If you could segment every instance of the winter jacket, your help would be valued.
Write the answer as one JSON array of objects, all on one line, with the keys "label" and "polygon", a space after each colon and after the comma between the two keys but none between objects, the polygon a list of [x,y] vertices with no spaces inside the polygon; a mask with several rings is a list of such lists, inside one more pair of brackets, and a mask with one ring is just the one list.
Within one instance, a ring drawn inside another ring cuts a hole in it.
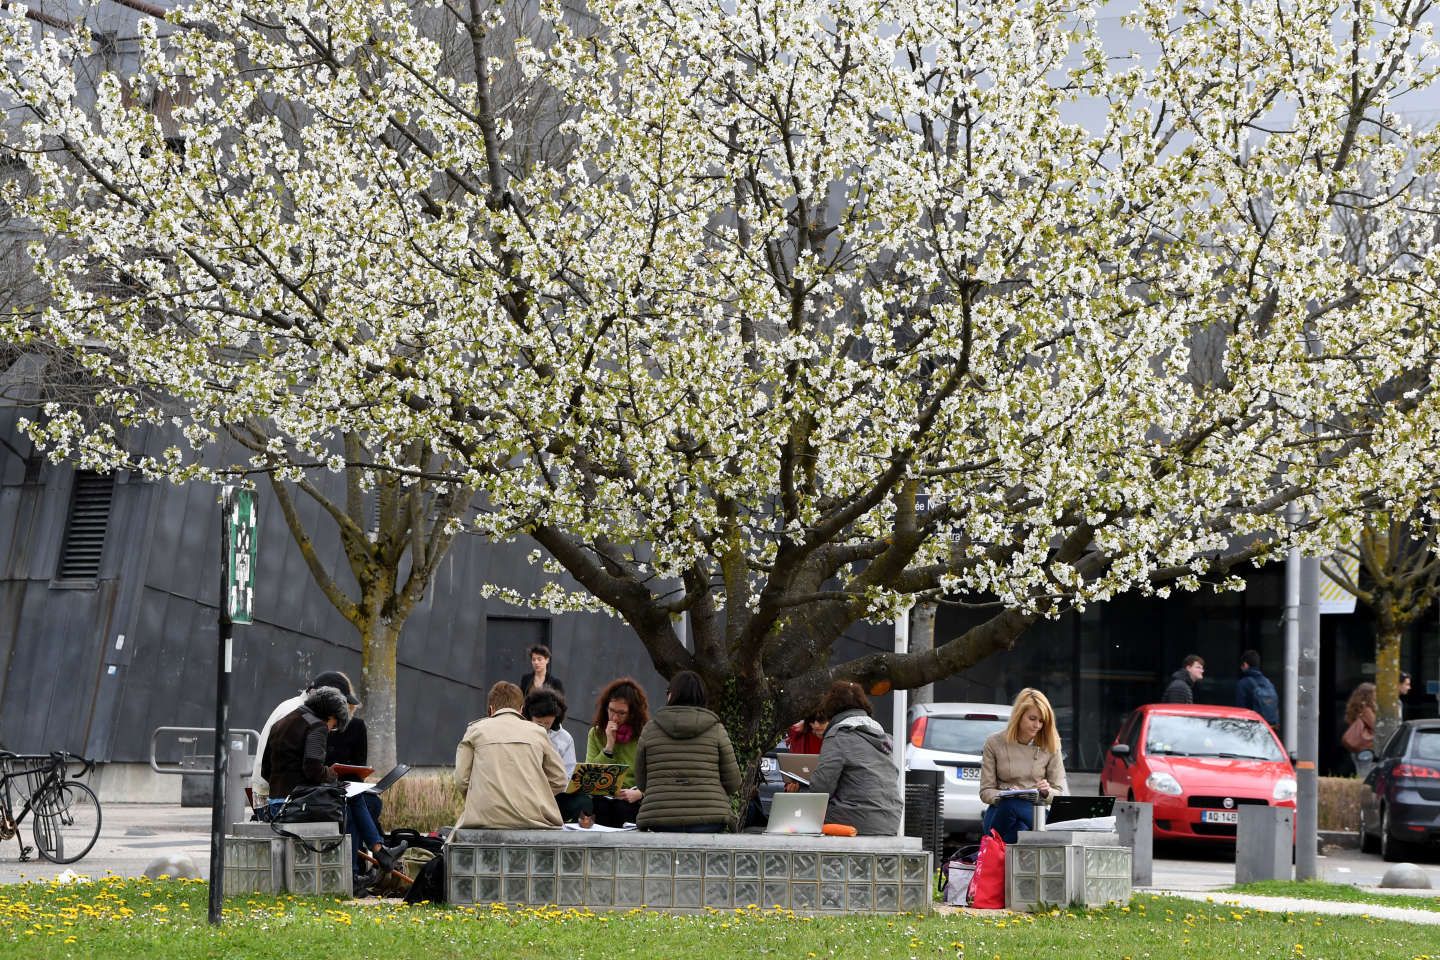
[{"label": "winter jacket", "polygon": [[1162,694],[1160,702],[1165,703],[1194,703],[1193,685],[1186,670],[1182,668],[1174,672],[1171,681]]},{"label": "winter jacket", "polygon": [[999,791],[1015,789],[1035,789],[1039,779],[1046,779],[1052,788],[1043,802],[1048,805],[1057,794],[1065,794],[1068,790],[1062,757],[1032,743],[1026,744],[1008,741],[1006,730],[989,735],[983,746],[979,791],[980,800],[986,804],[994,804]]},{"label": "winter jacket", "polygon": [[899,826],[901,804],[898,782],[899,775],[890,739],[878,723],[857,708],[835,714],[825,733],[816,766],[810,779],[809,791],[830,794],[825,821],[854,826],[861,835],[897,835]]},{"label": "winter jacket", "polygon": [[507,707],[469,725],[457,748],[455,776],[466,798],[459,826],[492,829],[559,828],[562,822],[554,796],[568,784],[561,762],[544,729]]},{"label": "winter jacket", "polygon": [[716,713],[696,706],[665,706],[656,712],[640,736],[634,766],[636,785],[644,792],[636,822],[641,830],[704,824],[728,823],[731,816],[730,794],[740,789],[741,776],[730,739]]},{"label": "winter jacket", "polygon": [[306,707],[301,706],[275,723],[271,730],[262,760],[262,776],[267,781],[270,797],[276,799],[286,798],[296,786],[335,782],[336,775],[325,763],[329,731],[327,724]]},{"label": "winter jacket", "polygon": [[635,786],[634,766],[638,743],[636,739],[621,743],[617,743],[613,754],[608,756],[604,753],[605,737],[605,730],[603,726],[597,728],[592,726],[587,736],[585,763],[623,764],[629,767],[616,783],[616,790],[631,788]]},{"label": "winter jacket", "polygon": [[1236,686],[1236,706],[1257,712],[1273,729],[1279,725],[1278,696],[1274,685],[1259,667],[1251,666],[1242,672]]}]

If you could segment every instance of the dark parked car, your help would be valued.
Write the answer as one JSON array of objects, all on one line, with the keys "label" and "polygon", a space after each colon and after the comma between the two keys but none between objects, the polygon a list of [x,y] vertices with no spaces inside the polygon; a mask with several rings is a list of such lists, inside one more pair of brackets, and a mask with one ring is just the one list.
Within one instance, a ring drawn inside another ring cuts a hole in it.
[{"label": "dark parked car", "polygon": [[1389,739],[1365,781],[1373,789],[1366,792],[1362,801],[1359,834],[1362,851],[1374,852],[1377,848],[1385,861],[1402,860],[1419,845],[1440,842],[1440,719],[1407,721]]}]

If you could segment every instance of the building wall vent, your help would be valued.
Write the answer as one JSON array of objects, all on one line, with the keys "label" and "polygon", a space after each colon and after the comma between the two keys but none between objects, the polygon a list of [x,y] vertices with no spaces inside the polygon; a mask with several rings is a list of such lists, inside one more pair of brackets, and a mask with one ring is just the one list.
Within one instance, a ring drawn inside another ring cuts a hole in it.
[{"label": "building wall vent", "polygon": [[74,485],[58,573],[58,579],[94,580],[98,578],[113,498],[114,474],[79,470],[75,474]]}]

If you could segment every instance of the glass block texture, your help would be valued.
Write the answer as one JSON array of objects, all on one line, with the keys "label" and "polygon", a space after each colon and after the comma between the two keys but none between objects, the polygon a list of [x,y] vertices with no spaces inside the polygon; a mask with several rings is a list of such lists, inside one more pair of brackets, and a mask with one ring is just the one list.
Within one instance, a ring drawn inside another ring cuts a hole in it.
[{"label": "glass block texture", "polygon": [[298,894],[351,896],[352,892],[352,850],[348,837],[342,837],[339,844],[330,841],[314,850],[308,849],[297,840],[284,839],[285,891]]},{"label": "glass block texture", "polygon": [[930,855],[693,849],[628,849],[613,847],[548,847],[544,848],[456,845],[450,849],[450,895],[454,903],[508,902],[533,905],[554,904],[608,909],[644,906],[661,909],[685,910],[781,907],[811,913],[926,911]]},{"label": "glass block texture", "polygon": [[270,839],[226,837],[224,881],[223,889],[226,896],[250,893],[278,894],[282,892],[283,879],[274,868],[275,860],[271,850],[277,845]]},{"label": "glass block texture", "polygon": [[1130,849],[1122,847],[1039,845],[1011,845],[1007,852],[1007,906],[1013,910],[1029,910],[1041,905],[1063,905],[1102,906],[1111,901],[1128,902],[1131,891]]}]

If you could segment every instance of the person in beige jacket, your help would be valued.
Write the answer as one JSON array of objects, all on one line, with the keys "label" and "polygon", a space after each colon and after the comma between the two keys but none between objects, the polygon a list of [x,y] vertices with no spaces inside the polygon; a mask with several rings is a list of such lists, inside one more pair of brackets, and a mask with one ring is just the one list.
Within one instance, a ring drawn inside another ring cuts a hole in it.
[{"label": "person in beige jacket", "polygon": [[1007,844],[1015,842],[1019,829],[1033,829],[1033,799],[1028,796],[1006,796],[1004,792],[1015,790],[1036,791],[1041,802],[1048,805],[1055,795],[1066,791],[1066,778],[1053,709],[1043,693],[1033,688],[1025,688],[1015,698],[1007,728],[987,738],[983,746],[979,796],[988,806],[982,821],[982,837],[996,830]]},{"label": "person in beige jacket", "polygon": [[487,698],[489,716],[470,724],[456,750],[455,777],[466,797],[458,827],[496,829],[560,828],[562,821],[554,796],[569,782],[559,757],[544,730],[520,714],[524,699],[518,686],[503,680],[493,685]]}]

